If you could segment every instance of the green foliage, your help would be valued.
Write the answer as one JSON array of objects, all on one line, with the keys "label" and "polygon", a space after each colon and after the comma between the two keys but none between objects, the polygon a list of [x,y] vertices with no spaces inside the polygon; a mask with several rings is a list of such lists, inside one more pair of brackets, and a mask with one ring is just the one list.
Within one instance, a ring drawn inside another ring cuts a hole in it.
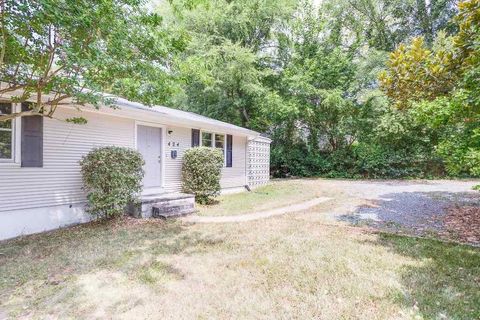
[{"label": "green foliage", "polygon": [[470,93],[470,98],[473,104],[480,108],[480,96],[478,88],[480,87],[480,0],[468,0],[460,3],[459,6],[460,11],[458,16],[456,17],[456,21],[459,25],[459,32],[455,38],[455,44],[460,52],[461,58],[461,66],[463,73],[463,85],[465,90]]},{"label": "green foliage", "polygon": [[[421,177],[443,175],[445,170],[454,175],[446,154],[454,154],[442,142],[447,132],[454,134],[461,126],[453,125],[452,119],[460,119],[462,115],[437,109],[427,103],[448,99],[463,78],[459,66],[458,46],[463,40],[470,48],[476,45],[468,40],[476,31],[469,26],[457,27],[462,22],[449,20],[458,12],[454,1],[400,1],[366,0],[324,1],[316,5],[309,1],[237,1],[171,0],[175,15],[170,18],[175,30],[188,35],[187,49],[175,58],[175,69],[182,81],[180,91],[170,101],[176,106],[250,128],[270,133],[274,140],[271,152],[272,173],[277,176],[297,175],[302,176],[320,175],[346,177]],[[474,172],[466,166],[476,162],[471,142],[462,148],[462,172]],[[386,52],[417,35],[411,44],[400,45],[389,57]],[[459,18],[474,20],[473,16],[461,13]],[[381,78],[381,92],[377,75],[386,67]],[[466,34],[461,38],[455,35],[458,28]],[[471,56],[472,52],[465,50],[464,56]],[[447,131],[444,123],[450,123]]]},{"label": "green foliage", "polygon": [[[345,0],[328,0],[317,2],[306,0],[172,0],[159,2],[157,9],[162,15],[145,11],[144,0],[105,0],[94,2],[84,0],[8,0],[3,2],[0,17],[0,69],[2,81],[9,83],[0,89],[0,98],[6,97],[18,101],[37,100],[30,111],[0,116],[0,121],[23,115],[41,114],[52,118],[57,106],[72,101],[80,105],[115,105],[115,100],[101,92],[112,93],[148,104],[163,103],[270,134],[275,139],[272,148],[272,171],[277,175],[318,175],[352,177],[390,177],[443,175],[441,174],[479,176],[480,70],[480,0],[455,1]],[[85,119],[77,117],[67,120],[80,125]]]},{"label": "green foliage", "polygon": [[197,53],[185,58],[179,66],[186,83],[184,87],[184,98],[175,102],[176,104],[189,106],[189,110],[206,114],[213,117],[246,126],[254,126],[252,119],[258,112],[259,106],[263,104],[268,92],[261,82],[266,73],[257,68],[258,58],[251,50],[226,40],[222,43],[217,45],[210,43],[197,43],[198,47],[190,48]]},{"label": "green foliage", "polygon": [[398,0],[390,1],[368,0],[346,0],[342,6],[343,12],[342,16],[353,16],[357,23],[351,23],[350,26],[365,39],[368,45],[379,50],[390,51],[394,50],[399,44],[414,36],[421,36],[425,38],[428,45],[432,44],[435,37],[439,31],[445,31],[452,34],[456,28],[455,24],[450,20],[457,13],[456,0],[428,1],[422,0],[410,1]]},{"label": "green foliage", "polygon": [[400,45],[398,49],[391,53],[390,58],[387,64],[387,70],[380,74],[380,86],[385,91],[386,95],[394,101],[399,108],[404,108],[408,107],[410,101],[432,100],[437,97],[447,95],[454,87],[458,80],[458,66],[455,62],[455,53],[452,47],[452,38],[446,38],[440,35],[434,47],[433,51],[425,47],[423,38],[414,38],[409,46]]},{"label": "green foliage", "polygon": [[144,174],[142,167],[144,163],[143,159],[140,153],[131,149],[119,147],[101,147],[90,151],[80,162],[82,175],[85,189],[89,203],[87,211],[96,216],[104,218],[112,218],[123,214],[127,205],[135,201],[142,188],[141,182]]},{"label": "green foliage", "polygon": [[274,74],[268,65],[272,63],[269,56],[261,53],[271,46],[270,42],[276,31],[293,10],[295,0],[275,0],[259,1],[255,0],[239,1],[192,1],[179,0],[172,1],[175,14],[171,17],[173,29],[177,32],[187,34],[190,41],[185,51],[176,57],[174,65],[181,81],[181,90],[171,97],[169,104],[183,108],[221,120],[251,128],[264,130],[270,123],[265,110],[275,108],[280,105],[279,96],[264,82]]},{"label": "green foliage", "polygon": [[221,189],[220,184],[221,173],[224,163],[224,159],[221,150],[215,148],[205,147],[195,147],[186,151],[183,157],[182,176],[182,183],[183,191],[185,192],[194,194],[197,202],[205,204],[211,202],[213,197],[215,197],[219,195]]},{"label": "green foliage", "polygon": [[[163,30],[161,17],[154,13],[148,13],[142,8],[144,0],[105,0],[93,2],[86,0],[8,0],[2,1],[0,19],[0,77],[4,83],[0,91],[0,96],[18,102],[29,100],[35,102],[33,109],[19,114],[14,113],[8,117],[36,114],[52,117],[58,105],[74,102],[79,105],[91,104],[98,107],[102,104],[113,105],[115,100],[103,93],[112,93],[149,104],[165,100],[166,95],[171,95],[170,76],[165,72],[169,57],[179,45]],[[1,116],[0,121],[9,119],[5,116]]]},{"label": "green foliage", "polygon": [[[439,35],[432,50],[424,48],[422,38],[416,38],[407,46],[401,46],[391,55],[387,69],[380,77],[382,87],[398,108],[404,110],[396,112],[402,117],[410,119],[407,126],[421,128],[423,137],[429,137],[428,142],[436,154],[442,158],[448,174],[456,176],[479,176],[480,170],[480,95],[478,90],[480,61],[479,33],[480,29],[480,0],[469,0],[459,4],[459,15],[454,19],[459,25],[459,32],[449,38]],[[404,139],[405,135],[399,135]],[[397,124],[401,122],[392,121]]]},{"label": "green foliage", "polygon": [[332,152],[307,153],[307,149],[305,145],[298,144],[290,147],[288,152],[281,152],[278,147],[273,147],[271,164],[273,175],[277,177],[298,176],[322,176],[334,178],[403,178],[407,177],[426,178],[444,175],[443,163],[440,158],[432,154],[428,156],[421,152],[413,154],[409,151],[396,150],[387,146],[372,144],[361,143],[353,145],[350,149],[342,149]]}]

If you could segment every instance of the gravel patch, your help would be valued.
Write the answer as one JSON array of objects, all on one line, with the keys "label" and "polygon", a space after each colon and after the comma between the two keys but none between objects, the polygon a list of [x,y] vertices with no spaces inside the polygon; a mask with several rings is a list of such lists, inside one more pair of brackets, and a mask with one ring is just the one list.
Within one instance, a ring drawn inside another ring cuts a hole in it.
[{"label": "gravel patch", "polygon": [[423,181],[419,182],[391,181],[381,181],[377,182],[357,182],[348,187],[349,194],[364,200],[364,204],[356,207],[352,212],[337,215],[338,220],[350,222],[355,225],[366,225],[387,231],[405,233],[421,236],[430,235],[439,235],[443,237],[448,234],[448,227],[445,223],[446,218],[452,207],[480,207],[480,193],[470,188],[479,182],[449,181]]}]

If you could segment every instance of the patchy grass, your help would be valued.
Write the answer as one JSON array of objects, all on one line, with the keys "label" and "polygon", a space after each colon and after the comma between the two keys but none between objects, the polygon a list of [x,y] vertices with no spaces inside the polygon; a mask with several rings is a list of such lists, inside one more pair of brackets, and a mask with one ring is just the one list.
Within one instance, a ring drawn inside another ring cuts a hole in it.
[{"label": "patchy grass", "polygon": [[331,190],[324,190],[320,185],[311,183],[311,180],[277,180],[268,185],[256,188],[249,192],[242,192],[234,194],[224,195],[217,198],[218,203],[211,205],[198,205],[199,215],[210,216],[236,215],[271,209],[288,205],[294,203],[305,201],[328,194],[332,194]]},{"label": "patchy grass", "polygon": [[13,318],[67,318],[90,319],[110,318],[121,319],[143,318],[160,319],[427,319],[480,319],[480,249],[422,239],[371,233],[366,230],[324,220],[319,206],[301,214],[289,214],[269,219],[236,224],[188,225],[178,221],[163,222],[127,219],[112,223],[86,225],[0,243],[0,314],[7,313]]},{"label": "patchy grass", "polygon": [[414,259],[417,263],[403,267],[400,272],[402,284],[407,294],[397,298],[405,305],[414,305],[418,312],[428,319],[480,319],[480,250],[473,247],[446,243],[434,240],[428,240],[383,234],[380,238],[378,243],[403,256]]}]

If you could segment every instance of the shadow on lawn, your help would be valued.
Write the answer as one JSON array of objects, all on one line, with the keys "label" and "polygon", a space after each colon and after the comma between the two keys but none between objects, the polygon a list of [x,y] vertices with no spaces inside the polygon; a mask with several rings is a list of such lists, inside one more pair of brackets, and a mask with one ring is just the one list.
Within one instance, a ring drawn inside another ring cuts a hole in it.
[{"label": "shadow on lawn", "polygon": [[468,246],[441,242],[434,240],[430,240],[387,234],[380,234],[378,240],[375,244],[383,246],[394,252],[415,259],[415,264],[403,266],[401,270],[401,279],[404,290],[394,298],[404,306],[417,309],[425,319],[480,319],[480,249]]},{"label": "shadow on lawn", "polygon": [[[0,281],[0,312],[4,303],[14,296],[14,302],[7,307],[17,315],[29,313],[30,307],[46,311],[52,308],[52,301],[64,295],[86,296],[79,288],[79,281],[91,281],[94,285],[103,281],[111,275],[131,282],[137,286],[152,285],[161,287],[165,282],[180,280],[185,277],[182,271],[166,260],[165,256],[180,255],[187,256],[201,254],[221,245],[224,241],[219,237],[190,230],[176,221],[168,222],[126,219],[115,222],[93,223],[22,238],[0,243],[0,272],[1,276]],[[114,292],[115,283],[123,283],[114,279],[109,284]],[[94,309],[83,312],[91,313]],[[37,293],[32,295],[32,290]],[[92,285],[82,286],[86,288]]]},{"label": "shadow on lawn", "polygon": [[338,219],[359,226],[366,225],[380,230],[378,240],[372,244],[385,247],[395,253],[413,259],[413,263],[402,266],[400,270],[401,282],[403,290],[393,297],[397,302],[408,308],[414,308],[424,319],[480,319],[480,248],[470,246],[444,242],[433,239],[413,238],[403,235],[428,236],[447,238],[452,236],[446,228],[444,221],[448,208],[457,205],[480,206],[480,197],[478,193],[468,192],[403,192],[382,195],[380,200],[374,200],[371,204],[359,207],[351,214],[342,215]]}]

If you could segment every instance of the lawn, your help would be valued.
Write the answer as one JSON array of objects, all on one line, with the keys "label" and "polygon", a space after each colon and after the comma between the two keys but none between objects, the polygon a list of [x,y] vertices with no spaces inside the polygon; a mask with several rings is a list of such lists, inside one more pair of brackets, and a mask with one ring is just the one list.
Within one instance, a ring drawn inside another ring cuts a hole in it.
[{"label": "lawn", "polygon": [[[106,318],[127,319],[138,318],[161,319],[440,319],[478,319],[480,315],[480,250],[473,247],[430,240],[377,233],[340,222],[335,223],[325,220],[319,206],[305,212],[250,222],[231,224],[187,224],[181,221],[145,221],[128,219],[107,223],[96,223],[0,243],[0,313],[26,318],[76,318],[85,319]],[[227,201],[255,208],[259,196],[254,194],[224,196]],[[232,214],[245,210],[232,205],[227,213]],[[303,193],[291,201],[305,199]]]},{"label": "lawn", "polygon": [[244,192],[240,193],[223,195],[217,198],[219,203],[212,205],[203,205],[197,206],[199,210],[199,215],[206,216],[216,216],[237,215],[272,209],[299,202],[310,200],[317,197],[324,196],[332,196],[335,192],[338,196],[339,190],[324,190],[320,185],[311,183],[311,180],[273,180],[270,184],[254,189],[250,192]]}]

